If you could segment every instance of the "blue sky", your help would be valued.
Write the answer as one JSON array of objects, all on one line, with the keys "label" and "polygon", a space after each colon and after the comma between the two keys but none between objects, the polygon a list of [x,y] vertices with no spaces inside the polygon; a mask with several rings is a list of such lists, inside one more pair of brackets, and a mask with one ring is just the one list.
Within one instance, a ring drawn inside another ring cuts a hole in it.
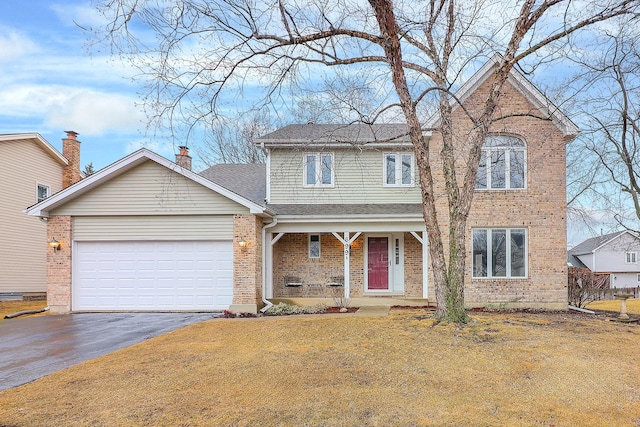
[{"label": "blue sky", "polygon": [[[102,19],[89,0],[0,0],[0,113],[0,134],[38,132],[59,150],[66,130],[77,131],[82,144],[81,161],[83,166],[93,163],[95,169],[100,169],[144,146],[172,160],[177,148],[167,139],[145,137],[146,118],[139,106],[139,93],[144,91],[131,80],[136,71],[111,56],[108,49],[89,51],[88,36],[76,23],[84,27],[96,26]],[[582,228],[577,232],[570,227],[569,240],[574,244],[587,237]],[[198,148],[191,145],[195,171],[203,168],[197,157]],[[552,68],[548,77],[552,77],[562,68]]]},{"label": "blue sky", "polygon": [[109,52],[89,52],[86,35],[75,23],[88,27],[98,22],[100,18],[89,0],[68,0],[64,1],[38,0],[19,1],[1,0],[0,5],[0,115],[0,134],[34,132],[39,133],[59,150],[66,130],[76,130],[82,143],[81,161],[83,166],[91,162],[97,170],[144,146],[173,159],[174,149],[171,143],[144,138],[146,118],[137,104],[140,90],[131,80],[134,70],[117,60],[111,58]]}]

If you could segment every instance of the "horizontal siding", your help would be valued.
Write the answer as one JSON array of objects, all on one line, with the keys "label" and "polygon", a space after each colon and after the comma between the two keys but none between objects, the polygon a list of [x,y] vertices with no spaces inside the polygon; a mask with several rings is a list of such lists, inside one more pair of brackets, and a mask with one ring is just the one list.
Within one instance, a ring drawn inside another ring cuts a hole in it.
[{"label": "horizontal siding", "polygon": [[2,241],[0,248],[0,292],[46,292],[46,224],[37,218],[29,216],[22,211],[37,202],[37,195],[36,191],[38,183],[49,186],[52,194],[60,190],[62,185],[62,166],[32,140],[0,141],[0,158],[4,159],[0,174],[0,234]]},{"label": "horizontal siding", "polygon": [[[303,156],[306,151],[296,150],[275,149],[270,152],[270,179],[271,187],[270,202],[275,204],[286,203],[309,203],[326,204],[343,203],[347,204],[362,203],[420,203],[420,197],[419,186],[409,187],[383,187],[383,153],[389,151],[367,150],[325,150],[334,153],[335,182],[334,188],[303,188],[304,169]],[[416,184],[418,181],[416,172],[415,176]]]},{"label": "horizontal siding", "polygon": [[138,216],[100,217],[96,216],[88,217],[73,217],[73,239],[78,241],[99,240],[231,240],[233,236],[233,215],[204,215],[200,216],[179,215],[175,216]]},{"label": "horizontal siding", "polygon": [[249,213],[247,208],[187,178],[152,161],[148,161],[76,198],[50,213],[56,215],[86,216],[91,215],[113,215],[212,214],[220,214]]}]

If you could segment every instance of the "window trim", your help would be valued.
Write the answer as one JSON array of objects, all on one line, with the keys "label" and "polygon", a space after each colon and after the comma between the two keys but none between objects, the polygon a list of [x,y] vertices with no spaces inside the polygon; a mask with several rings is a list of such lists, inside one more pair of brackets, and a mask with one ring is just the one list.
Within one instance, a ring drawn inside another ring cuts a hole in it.
[{"label": "window trim", "polygon": [[[471,230],[471,274],[472,279],[489,279],[493,280],[498,279],[513,280],[525,279],[529,278],[528,271],[528,230],[526,227],[473,227]],[[524,273],[522,276],[511,276],[512,258],[512,254],[510,250],[506,252],[505,264],[506,268],[505,276],[493,276],[491,267],[492,263],[492,234],[494,230],[505,231],[507,236],[506,241],[510,241],[511,232],[515,230],[524,232],[524,251],[523,249]],[[483,230],[487,232],[486,265],[486,276],[476,276],[476,271],[473,236],[475,231],[480,231]]]},{"label": "window trim", "polygon": [[[474,189],[478,191],[503,191],[508,190],[519,191],[527,189],[528,167],[527,159],[528,149],[527,145],[524,139],[516,135],[502,134],[489,134],[485,140],[481,149],[481,155],[485,158],[486,181],[486,188],[481,188],[477,187],[477,177]],[[505,179],[505,188],[492,188],[492,177],[491,162],[486,160],[491,158],[491,153],[502,151],[505,153],[504,177]],[[511,152],[523,152],[523,186],[515,188],[511,187]],[[500,137],[519,139],[522,143],[522,146],[512,146],[507,143],[495,146],[486,146],[487,139]]]},{"label": "window trim", "polygon": [[[38,183],[36,185],[36,202],[39,203],[45,200],[51,196],[51,191],[50,186],[44,184]],[[40,188],[46,189],[46,195],[45,197],[41,199],[40,196]]]},{"label": "window trim", "polygon": [[[302,159],[303,169],[303,188],[333,188],[335,185],[335,169],[334,152],[305,152]],[[331,161],[330,180],[330,184],[322,184],[322,158],[325,156],[330,156]],[[307,161],[308,156],[315,156],[314,167],[315,165],[315,183],[311,184],[307,182],[309,162]]]},{"label": "window trim", "polygon": [[[384,152],[382,157],[383,167],[383,176],[382,174],[383,187],[415,187],[415,157],[413,152],[401,151],[397,152]],[[409,155],[411,160],[410,183],[402,183],[402,155]],[[395,175],[395,183],[391,184],[387,182],[387,156],[392,155],[396,156]],[[397,161],[399,157],[400,161]]]},{"label": "window trim", "polygon": [[[313,259],[317,259],[321,258],[321,239],[320,234],[309,234],[308,237],[308,258]],[[312,237],[314,237],[317,236],[318,254],[317,256],[312,255]]]},{"label": "window trim", "polygon": [[[637,264],[638,257],[637,256],[637,252],[635,251],[626,251],[625,254],[625,264]],[[631,261],[630,259],[631,257]]]}]

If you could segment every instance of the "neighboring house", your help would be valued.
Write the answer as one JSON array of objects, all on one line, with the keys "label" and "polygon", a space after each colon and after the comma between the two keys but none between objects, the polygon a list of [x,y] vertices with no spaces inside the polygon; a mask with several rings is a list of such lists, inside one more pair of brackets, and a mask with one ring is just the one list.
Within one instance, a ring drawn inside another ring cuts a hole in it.
[{"label": "neighboring house", "polygon": [[568,265],[576,267],[586,267],[594,273],[610,274],[610,287],[615,288],[635,288],[640,286],[640,237],[635,233],[628,231],[622,231],[588,239],[568,251]]},{"label": "neighboring house", "polygon": [[[3,160],[3,166],[0,170],[0,180],[3,184],[0,193],[0,234],[2,241],[0,245],[0,299],[10,299],[33,298],[43,296],[47,288],[46,258],[47,254],[46,223],[38,219],[24,214],[25,208],[43,200],[74,182],[80,179],[79,160],[79,142],[75,141],[75,133],[70,133],[63,143],[63,155],[39,134],[33,133],[0,135],[0,156]],[[74,138],[70,143],[69,138]]]},{"label": "neighboring house", "polygon": [[[62,242],[61,251],[50,253],[48,298],[52,311],[113,310],[194,310],[209,309],[254,312],[269,301],[290,299],[309,304],[322,298],[349,297],[352,304],[423,304],[435,302],[434,280],[430,267],[416,160],[404,125],[336,125],[308,124],[287,126],[255,141],[267,153],[266,165],[217,165],[199,174],[191,172],[188,151],[182,147],[175,164],[143,148],[29,209],[28,214],[48,218],[48,236]],[[485,144],[473,206],[467,224],[468,246],[465,297],[468,306],[500,304],[511,307],[566,308],[567,296],[565,181],[565,146],[579,130],[515,69],[506,83],[500,109],[507,117],[497,122]],[[457,94],[468,111],[482,107],[480,94],[485,93],[496,62],[490,60]],[[441,172],[434,167],[440,225],[446,237],[448,216]],[[431,157],[437,162],[441,145],[441,135],[425,133],[430,140]],[[463,136],[471,126],[460,108],[456,109],[456,129]],[[467,148],[459,144],[459,153],[464,157]]]}]

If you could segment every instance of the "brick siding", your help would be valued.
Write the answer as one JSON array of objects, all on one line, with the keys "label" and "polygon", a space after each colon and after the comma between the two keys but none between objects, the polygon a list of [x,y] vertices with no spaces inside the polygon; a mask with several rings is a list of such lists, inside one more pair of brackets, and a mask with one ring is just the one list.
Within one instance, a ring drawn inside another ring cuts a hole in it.
[{"label": "brick siding", "polygon": [[72,263],[72,218],[69,216],[53,216],[48,219],[47,226],[47,243],[53,239],[57,240],[61,245],[60,249],[56,251],[49,246],[47,256],[47,304],[49,305],[51,312],[57,313],[70,311],[71,303]]}]

